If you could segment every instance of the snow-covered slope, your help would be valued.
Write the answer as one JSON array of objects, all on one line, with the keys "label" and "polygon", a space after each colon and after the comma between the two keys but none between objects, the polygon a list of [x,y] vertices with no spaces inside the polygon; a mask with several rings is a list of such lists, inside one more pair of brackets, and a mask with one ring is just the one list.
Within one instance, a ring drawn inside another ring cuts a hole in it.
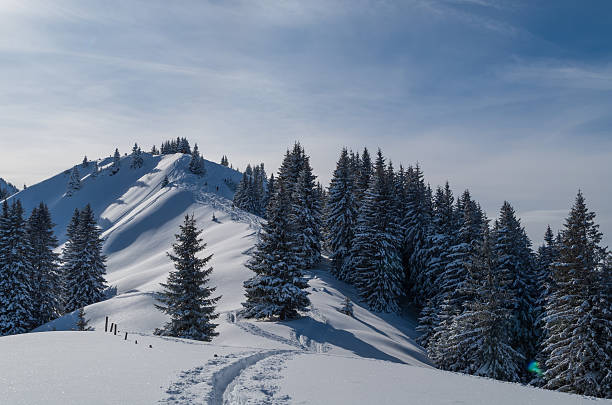
[{"label": "snow-covered slope", "polygon": [[[408,403],[485,403],[498,402],[500,392],[508,396],[508,403],[579,403],[581,398],[444,372],[431,368],[423,350],[414,343],[416,325],[410,316],[373,313],[360,306],[352,288],[330,277],[324,266],[308,272],[312,310],[299,320],[275,323],[246,320],[237,315],[243,300],[242,282],[252,275],[244,265],[260,231],[260,219],[231,207],[232,190],[225,180],[239,182],[240,173],[206,161],[207,175],[201,178],[186,171],[190,156],[178,155],[145,156],[145,165],[139,169],[129,169],[130,157],[123,158],[121,171],[112,177],[104,168],[96,178],[90,176],[90,168],[80,168],[84,186],[71,197],[64,196],[69,175],[62,173],[16,194],[28,211],[43,200],[49,205],[61,241],[73,210],[91,202],[103,229],[108,265],[107,282],[117,288],[117,295],[110,299],[87,307],[86,313],[96,331],[87,333],[69,332],[38,333],[0,338],[0,387],[0,397],[8,403],[181,403]],[[212,282],[220,295],[218,337],[210,344],[151,336],[152,331],[164,323],[164,316],[154,308],[154,297],[172,266],[166,255],[185,214],[193,214],[204,233],[208,253],[214,253]],[[75,314],[70,314],[41,327],[37,331],[70,330],[75,326]],[[356,302],[353,318],[338,311],[346,294]],[[106,316],[119,325],[119,337],[103,332]],[[171,185],[162,188],[161,183],[167,175]],[[100,161],[100,168],[108,167],[110,159]]]},{"label": "snow-covered slope", "polygon": [[11,195],[17,192],[18,190],[14,185],[9,182],[8,182],[2,178],[0,178],[0,196],[2,195],[1,191],[5,191],[6,195]]}]

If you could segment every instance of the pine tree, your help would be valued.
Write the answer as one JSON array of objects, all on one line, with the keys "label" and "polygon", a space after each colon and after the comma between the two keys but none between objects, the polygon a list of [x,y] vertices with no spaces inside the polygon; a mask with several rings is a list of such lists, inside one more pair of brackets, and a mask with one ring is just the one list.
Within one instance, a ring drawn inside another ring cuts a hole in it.
[{"label": "pine tree", "polygon": [[437,287],[436,298],[440,305],[437,315],[438,324],[434,327],[433,334],[429,342],[428,349],[431,358],[439,368],[448,369],[456,362],[457,353],[455,348],[446,346],[452,332],[452,323],[455,317],[463,312],[465,304],[474,300],[473,292],[466,288],[469,278],[468,269],[473,266],[472,261],[476,255],[478,248],[481,244],[483,217],[482,211],[475,201],[471,199],[470,193],[466,190],[458,201],[456,214],[460,214],[460,225],[447,254],[448,262],[436,282]]},{"label": "pine tree", "polygon": [[398,250],[400,235],[400,231],[392,194],[392,186],[386,169],[382,153],[379,149],[374,173],[360,208],[356,228],[355,237],[351,252],[350,267],[352,273],[349,277],[356,286],[363,300],[375,311],[393,312],[399,310],[398,301],[402,294],[403,274]]},{"label": "pine tree", "polygon": [[427,297],[425,289],[426,280],[427,254],[429,250],[428,241],[428,234],[431,224],[432,204],[430,192],[425,184],[421,168],[417,164],[415,168],[409,167],[406,176],[406,196],[405,211],[401,221],[403,231],[402,260],[407,284],[406,289],[412,300],[421,307],[426,303]]},{"label": "pine tree", "polygon": [[89,162],[87,156],[84,156],[82,163],[82,167],[85,168],[87,168],[89,164]]},{"label": "pine tree", "polygon": [[99,168],[98,163],[97,161],[93,161],[93,167],[91,172],[91,176],[92,178],[96,178],[98,176],[99,172]]},{"label": "pine tree", "polygon": [[443,303],[444,297],[439,288],[447,265],[452,262],[451,249],[457,235],[458,229],[457,213],[454,208],[454,197],[447,181],[444,188],[438,187],[434,199],[432,219],[427,242],[429,248],[426,253],[427,259],[425,271],[422,282],[423,293],[425,294],[426,302],[421,312],[417,329],[421,334],[418,341],[424,346],[428,346],[435,329],[441,321],[439,317]]},{"label": "pine tree", "polygon": [[453,362],[449,368],[450,370],[514,382],[519,381],[520,365],[524,358],[512,345],[513,338],[512,332],[513,315],[506,302],[513,297],[509,288],[512,281],[510,272],[496,270],[496,261],[493,243],[488,231],[488,226],[484,226],[482,244],[470,267],[468,281],[465,285],[467,295],[474,296],[466,305],[465,311],[454,318],[451,327],[452,332],[448,336],[446,352],[451,354],[454,349]]},{"label": "pine tree", "polygon": [[155,156],[160,154],[160,152],[155,145],[153,145],[150,152],[151,154],[151,155]]},{"label": "pine tree", "polygon": [[192,154],[192,153],[188,140],[185,138],[177,138],[177,143],[176,152],[186,154]]},{"label": "pine tree", "polygon": [[104,276],[106,274],[105,257],[102,253],[103,240],[99,237],[101,232],[95,220],[93,212],[89,204],[81,212],[76,211],[67,230],[68,241],[65,246],[63,258],[64,264],[63,271],[64,275],[65,301],[65,309],[67,313],[80,308],[103,300],[106,286]]},{"label": "pine tree", "polygon": [[202,230],[197,229],[196,222],[193,217],[185,216],[184,222],[180,227],[180,233],[175,235],[177,243],[173,244],[173,254],[168,253],[169,258],[174,262],[175,271],[170,272],[167,282],[161,285],[164,289],[157,301],[161,304],[155,304],[159,310],[170,316],[170,321],[162,328],[155,331],[156,335],[171,336],[210,342],[219,333],[214,331],[218,325],[212,322],[219,316],[215,311],[215,305],[221,297],[211,297],[217,287],[209,287],[209,278],[212,272],[212,267],[205,268],[212,257],[212,254],[201,259],[197,255],[205,249],[206,245],[200,237]]},{"label": "pine tree", "polygon": [[78,309],[77,318],[78,316],[76,325],[78,331],[94,331],[93,327],[89,326],[89,321],[90,320],[86,319],[85,312],[83,307],[82,307]]},{"label": "pine tree", "polygon": [[71,196],[77,191],[81,188],[80,175],[77,166],[74,166],[71,172],[71,173],[67,187],[66,196],[70,197]]},{"label": "pine tree", "polygon": [[131,155],[132,159],[131,163],[130,168],[134,169],[141,168],[143,165],[143,160],[141,148],[135,143],[132,149],[132,153]]},{"label": "pine tree", "polygon": [[357,216],[357,208],[354,191],[354,174],[352,173],[351,166],[347,149],[343,148],[330,184],[327,205],[326,222],[327,244],[332,262],[332,272],[340,279],[346,279],[347,275],[343,273],[343,269],[346,269],[346,261],[349,257],[354,237],[354,229]]},{"label": "pine tree", "polygon": [[117,147],[116,149],[113,156],[113,162],[111,166],[111,172],[110,174],[111,176],[117,173],[120,169],[120,159],[121,157]]},{"label": "pine tree", "polygon": [[277,317],[281,320],[297,317],[299,310],[306,310],[310,304],[306,289],[308,285],[297,265],[296,250],[296,239],[290,219],[291,208],[290,193],[284,181],[279,179],[276,183],[277,190],[270,202],[268,208],[268,220],[263,226],[263,233],[247,266],[255,275],[243,283],[246,291],[246,300],[243,304],[243,313],[246,317],[263,318],[272,318]]},{"label": "pine tree", "polygon": [[225,155],[223,155],[221,159],[221,165],[227,167],[229,166],[229,162],[227,156]]},{"label": "pine tree", "polygon": [[309,162],[309,158],[305,156],[301,171],[298,176],[297,181],[293,188],[293,192],[291,196],[291,223],[295,230],[298,265],[301,269],[308,269],[318,264],[321,258],[321,218],[319,202],[316,194],[315,177],[312,172]]},{"label": "pine tree", "polygon": [[27,231],[31,249],[30,260],[33,272],[32,280],[34,287],[34,295],[35,309],[34,316],[36,320],[35,325],[42,325],[60,316],[61,310],[61,277],[59,271],[60,262],[58,254],[53,251],[58,246],[58,242],[53,233],[53,223],[47,206],[42,202],[32,212],[27,222]]},{"label": "pine tree", "polygon": [[545,374],[546,388],[580,394],[612,398],[612,377],[610,367],[612,363],[612,316],[610,310],[610,268],[606,264],[607,255],[606,249],[600,246],[602,235],[595,221],[595,214],[587,209],[583,194],[579,191],[566,222],[562,234],[558,260],[551,265],[551,290],[546,300],[544,324],[546,339],[544,343],[544,352],[547,357]]},{"label": "pine tree", "polygon": [[36,326],[34,294],[34,286],[32,282],[33,270],[30,259],[32,251],[27,235],[22,206],[19,200],[13,202],[9,209],[6,199],[3,204],[2,215],[0,219],[0,335],[7,335],[24,333]]},{"label": "pine tree", "polygon": [[[206,172],[204,164],[204,160],[201,156],[199,152],[197,144],[196,144],[191,155],[191,159],[189,165],[189,171],[197,175],[201,176],[205,175]],[[185,151],[181,153],[186,153]]]},{"label": "pine tree", "polygon": [[345,300],[344,298],[342,309],[341,307],[340,312],[341,312],[352,317],[354,315],[353,312],[353,304],[349,298],[345,296]]},{"label": "pine tree", "polygon": [[512,345],[525,358],[525,364],[520,366],[522,380],[526,382],[532,377],[528,374],[527,363],[535,358],[537,353],[536,346],[535,304],[537,283],[533,256],[529,239],[516,216],[513,208],[508,202],[504,202],[496,225],[495,234],[496,271],[510,273],[511,281],[509,288],[510,297],[507,301],[508,308],[512,311],[514,317],[512,327],[513,340]]},{"label": "pine tree", "polygon": [[355,164],[358,174],[355,178],[356,185],[355,190],[356,201],[360,204],[364,197],[364,196],[370,185],[370,180],[373,174],[373,167],[370,155],[368,149],[364,148],[360,162],[359,161],[359,156],[357,155],[355,159]]}]

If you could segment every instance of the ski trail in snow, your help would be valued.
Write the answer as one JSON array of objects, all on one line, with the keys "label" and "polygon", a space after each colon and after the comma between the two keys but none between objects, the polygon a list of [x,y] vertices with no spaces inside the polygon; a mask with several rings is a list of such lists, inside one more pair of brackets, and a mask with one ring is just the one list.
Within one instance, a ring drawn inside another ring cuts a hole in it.
[{"label": "ski trail in snow", "polygon": [[[170,404],[177,405],[198,404],[217,405],[243,403],[249,402],[251,389],[256,396],[264,396],[272,400],[279,389],[273,382],[281,378],[279,371],[282,370],[282,365],[293,351],[285,350],[267,350],[236,353],[213,358],[204,365],[180,373],[177,380],[170,385],[166,392],[167,398],[160,400],[159,404]],[[277,359],[263,363],[260,367],[258,363],[273,357],[282,356]],[[266,403],[288,403],[287,401],[281,402],[274,399],[275,402],[266,401]],[[254,370],[249,369],[258,364]],[[240,402],[233,399],[240,398]]]},{"label": "ski trail in snow", "polygon": [[291,331],[291,338],[286,338],[265,330],[250,322],[241,321],[238,314],[232,311],[227,314],[227,318],[229,322],[236,325],[247,333],[288,345],[304,351],[322,353],[329,351],[329,345],[325,343],[320,343],[313,340],[306,336],[294,331]]},{"label": "ski trail in snow", "polygon": [[282,351],[271,355],[266,356],[249,367],[244,368],[226,387],[223,394],[223,405],[230,404],[268,404],[281,405],[290,403],[292,398],[287,395],[280,395],[280,386],[279,382],[283,379],[282,371],[285,367],[284,363],[296,355],[301,353],[294,351]]},{"label": "ski trail in snow", "polygon": [[169,387],[166,391],[168,397],[159,401],[160,404],[171,404],[178,405],[200,403],[200,404],[211,403],[211,399],[214,395],[215,391],[215,374],[226,367],[233,362],[237,362],[242,358],[247,358],[258,352],[241,352],[211,359],[203,366],[196,367],[186,371],[182,371],[175,382],[171,383]]}]

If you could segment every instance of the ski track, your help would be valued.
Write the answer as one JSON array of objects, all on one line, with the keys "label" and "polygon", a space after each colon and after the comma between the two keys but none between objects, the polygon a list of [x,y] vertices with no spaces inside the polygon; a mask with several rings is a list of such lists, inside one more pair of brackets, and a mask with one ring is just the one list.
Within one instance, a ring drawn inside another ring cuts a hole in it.
[{"label": "ski track", "polygon": [[246,332],[258,336],[294,347],[301,350],[309,352],[322,353],[329,351],[329,345],[317,342],[304,335],[292,330],[291,332],[291,338],[286,338],[265,330],[250,322],[240,321],[239,316],[236,312],[229,312],[227,316],[228,321],[234,324]]},{"label": "ski track", "polygon": [[168,397],[159,401],[160,404],[186,405],[193,404],[221,405],[226,404],[242,404],[251,403],[249,393],[254,392],[264,398],[261,402],[258,398],[257,403],[287,404],[289,397],[273,398],[279,391],[279,386],[273,383],[281,379],[280,372],[283,368],[284,361],[291,357],[295,351],[285,350],[269,350],[256,352],[244,352],[217,357],[208,361],[204,366],[200,366],[180,373],[177,380],[170,385],[166,392]]}]

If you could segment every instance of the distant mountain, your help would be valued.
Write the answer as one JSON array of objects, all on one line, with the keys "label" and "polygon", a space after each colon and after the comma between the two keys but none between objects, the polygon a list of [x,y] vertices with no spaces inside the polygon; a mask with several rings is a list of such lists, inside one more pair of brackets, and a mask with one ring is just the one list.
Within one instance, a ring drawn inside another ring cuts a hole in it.
[{"label": "distant mountain", "polygon": [[14,185],[9,182],[8,182],[2,178],[0,178],[0,200],[2,200],[18,192],[19,190]]}]

